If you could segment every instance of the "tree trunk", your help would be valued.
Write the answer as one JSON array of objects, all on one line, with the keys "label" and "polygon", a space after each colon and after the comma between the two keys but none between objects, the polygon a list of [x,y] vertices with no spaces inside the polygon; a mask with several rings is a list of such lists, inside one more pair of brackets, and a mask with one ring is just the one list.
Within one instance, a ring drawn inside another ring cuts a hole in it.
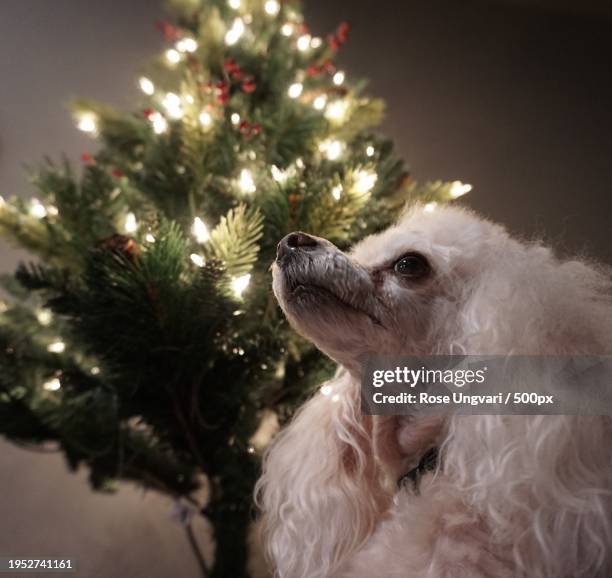
[{"label": "tree trunk", "polygon": [[215,545],[215,552],[213,568],[210,573],[210,578],[250,578],[247,570],[248,554],[248,546],[247,542],[250,519],[249,507],[241,506],[234,504],[219,504],[209,516],[214,527]]}]

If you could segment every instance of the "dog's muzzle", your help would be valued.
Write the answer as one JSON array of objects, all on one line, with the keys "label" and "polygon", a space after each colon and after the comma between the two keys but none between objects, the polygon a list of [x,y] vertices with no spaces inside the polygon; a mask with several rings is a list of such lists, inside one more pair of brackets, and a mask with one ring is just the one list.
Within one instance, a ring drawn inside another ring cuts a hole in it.
[{"label": "dog's muzzle", "polygon": [[299,313],[293,312],[294,316],[309,315],[312,311],[311,304],[315,301],[329,305],[333,303],[365,315],[376,325],[382,325],[376,314],[376,298],[373,292],[373,287],[367,271],[354,263],[332,243],[328,240],[301,232],[294,232],[285,236],[277,246],[276,274],[283,279],[282,288],[279,292],[274,291],[282,305],[297,305],[300,309]]}]

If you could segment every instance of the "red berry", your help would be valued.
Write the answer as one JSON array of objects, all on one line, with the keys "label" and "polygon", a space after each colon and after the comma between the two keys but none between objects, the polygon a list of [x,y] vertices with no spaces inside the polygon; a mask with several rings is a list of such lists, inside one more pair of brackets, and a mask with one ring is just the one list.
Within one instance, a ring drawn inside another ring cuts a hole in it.
[{"label": "red berry", "polygon": [[242,85],[242,89],[244,92],[249,94],[254,92],[256,90],[256,86],[255,82],[251,81],[245,81]]},{"label": "red berry", "polygon": [[347,41],[348,35],[350,29],[350,25],[346,22],[342,22],[338,27],[336,32],[336,36],[338,40],[341,44],[343,44]]},{"label": "red berry", "polygon": [[177,38],[177,31],[174,26],[167,22],[158,20],[156,23],[156,28],[162,32],[166,41],[171,42]]},{"label": "red berry", "polygon": [[228,73],[232,73],[234,71],[238,69],[238,66],[235,60],[236,59],[229,59],[224,62],[224,68]]}]

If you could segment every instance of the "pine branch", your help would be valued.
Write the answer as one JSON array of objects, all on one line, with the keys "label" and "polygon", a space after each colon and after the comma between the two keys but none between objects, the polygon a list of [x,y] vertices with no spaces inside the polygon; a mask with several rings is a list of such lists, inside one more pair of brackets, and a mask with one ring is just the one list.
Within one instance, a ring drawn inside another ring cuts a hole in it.
[{"label": "pine branch", "polygon": [[337,136],[345,140],[349,141],[357,137],[366,130],[381,123],[384,118],[385,110],[385,103],[379,99],[362,99],[357,101],[350,111],[348,111],[348,120],[337,132]]},{"label": "pine branch", "polygon": [[211,233],[209,245],[212,255],[223,263],[229,274],[233,276],[242,275],[250,271],[257,258],[259,250],[259,244],[263,231],[263,218],[258,209],[247,209],[246,205],[242,204],[228,212],[226,216],[222,217],[219,223]]}]

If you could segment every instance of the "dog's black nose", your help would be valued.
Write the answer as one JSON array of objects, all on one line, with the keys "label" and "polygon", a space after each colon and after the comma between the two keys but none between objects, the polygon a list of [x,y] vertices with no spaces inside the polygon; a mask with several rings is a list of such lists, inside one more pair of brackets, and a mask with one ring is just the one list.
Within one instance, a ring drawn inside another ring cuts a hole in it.
[{"label": "dog's black nose", "polygon": [[280,259],[301,250],[307,251],[311,251],[315,249],[319,246],[319,242],[316,238],[301,232],[294,232],[285,236],[280,242],[277,247],[277,259]]}]

